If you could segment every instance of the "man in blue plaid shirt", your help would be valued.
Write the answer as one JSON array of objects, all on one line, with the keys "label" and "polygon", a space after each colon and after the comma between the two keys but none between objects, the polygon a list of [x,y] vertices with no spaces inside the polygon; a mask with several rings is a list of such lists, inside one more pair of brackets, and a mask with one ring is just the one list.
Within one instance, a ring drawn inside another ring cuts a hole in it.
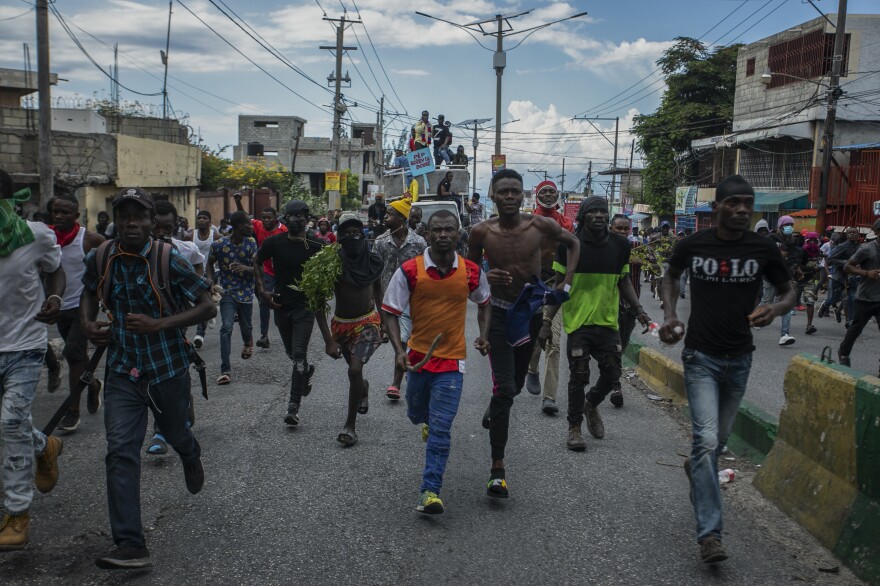
[{"label": "man in blue plaid shirt", "polygon": [[[145,437],[148,405],[167,440],[181,457],[187,488],[192,494],[199,493],[204,482],[199,445],[186,423],[191,389],[189,366],[193,351],[184,337],[183,328],[211,319],[217,313],[209,293],[210,282],[196,274],[191,264],[175,250],[171,252],[169,272],[171,294],[177,308],[189,308],[173,314],[158,293],[158,286],[149,270],[148,259],[151,248],[155,244],[150,235],[155,222],[154,202],[150,194],[139,188],[121,190],[113,199],[112,208],[118,236],[111,246],[103,274],[98,274],[95,250],[86,256],[80,317],[83,331],[95,345],[108,347],[105,389],[105,422],[107,442],[106,472],[110,522],[116,548],[108,555],[95,561],[99,567],[129,569],[149,567],[151,563],[145,541],[140,510],[140,450]],[[103,299],[111,321],[97,321],[98,297],[105,279],[110,279],[109,299]]]}]

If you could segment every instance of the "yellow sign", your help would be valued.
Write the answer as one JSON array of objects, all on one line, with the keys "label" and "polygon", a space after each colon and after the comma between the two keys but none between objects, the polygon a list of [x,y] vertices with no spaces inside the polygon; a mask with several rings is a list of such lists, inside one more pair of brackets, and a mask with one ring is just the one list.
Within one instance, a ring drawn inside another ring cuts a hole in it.
[{"label": "yellow sign", "polygon": [[339,190],[341,195],[348,195],[348,187],[347,183],[349,174],[346,172],[342,172],[340,175],[340,185]]},{"label": "yellow sign", "polygon": [[340,173],[328,171],[329,172],[325,172],[325,191],[340,191]]}]

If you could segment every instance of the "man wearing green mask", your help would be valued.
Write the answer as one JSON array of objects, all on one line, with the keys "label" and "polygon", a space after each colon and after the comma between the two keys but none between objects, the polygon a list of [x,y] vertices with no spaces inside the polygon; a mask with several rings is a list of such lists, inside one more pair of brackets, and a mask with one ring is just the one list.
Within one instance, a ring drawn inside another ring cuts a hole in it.
[{"label": "man wearing green mask", "polygon": [[[48,340],[46,323],[54,323],[60,313],[61,295],[65,288],[65,275],[60,267],[61,253],[52,230],[43,224],[23,220],[15,212],[15,205],[30,200],[30,191],[13,193],[13,181],[7,173],[0,169],[0,299],[4,300],[4,309],[0,314],[0,443],[3,447],[2,478],[5,514],[0,525],[0,551],[23,549],[29,541],[29,511],[33,498],[33,484],[44,494],[53,489],[58,479],[57,457],[61,453],[62,443],[58,438],[46,436],[31,426],[31,412]],[[41,272],[46,278],[46,298],[40,278]]]}]

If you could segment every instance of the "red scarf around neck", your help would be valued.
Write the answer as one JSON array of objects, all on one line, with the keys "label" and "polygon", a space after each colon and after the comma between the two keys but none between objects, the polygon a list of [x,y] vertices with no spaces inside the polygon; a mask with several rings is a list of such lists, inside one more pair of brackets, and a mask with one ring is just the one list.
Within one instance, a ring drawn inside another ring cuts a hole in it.
[{"label": "red scarf around neck", "polygon": [[60,247],[64,247],[73,242],[79,231],[80,225],[76,222],[69,232],[62,232],[58,227],[53,225],[53,229],[56,235],[57,242]]}]

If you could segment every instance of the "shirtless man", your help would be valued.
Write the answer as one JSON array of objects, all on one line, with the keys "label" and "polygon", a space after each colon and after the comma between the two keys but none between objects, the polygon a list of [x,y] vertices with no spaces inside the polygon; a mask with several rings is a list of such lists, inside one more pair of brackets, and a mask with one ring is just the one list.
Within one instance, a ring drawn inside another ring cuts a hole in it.
[{"label": "shirtless man", "polygon": [[[576,260],[569,263],[561,288],[569,289],[580,250],[577,239],[553,220],[520,212],[524,196],[522,177],[513,169],[505,169],[495,175],[491,183],[491,198],[499,215],[472,227],[468,258],[475,263],[482,263],[484,249],[488,259],[487,278],[491,288],[493,309],[489,341],[491,347],[490,362],[495,382],[491,401],[482,425],[490,430],[491,470],[487,490],[489,497],[508,498],[504,461],[508,432],[510,411],[515,396],[521,391],[542,319],[540,310],[531,315],[519,313],[516,301],[523,289],[541,270],[543,245],[549,241],[564,246],[569,257]],[[512,324],[525,319],[529,325],[525,342],[515,347],[508,340],[508,316],[510,312]]]},{"label": "shirtless man", "polygon": [[382,344],[382,319],[377,307],[383,298],[381,279],[384,262],[378,254],[370,252],[363,231],[363,223],[354,212],[346,212],[341,216],[338,229],[338,242],[341,248],[342,272],[335,285],[335,313],[329,327],[323,312],[316,312],[316,320],[325,342],[325,353],[335,359],[344,357],[348,364],[349,394],[347,417],[343,430],[337,435],[337,441],[347,447],[355,445],[358,440],[355,428],[357,413],[366,414],[368,410],[368,383],[363,377],[363,368],[377,348]]}]

